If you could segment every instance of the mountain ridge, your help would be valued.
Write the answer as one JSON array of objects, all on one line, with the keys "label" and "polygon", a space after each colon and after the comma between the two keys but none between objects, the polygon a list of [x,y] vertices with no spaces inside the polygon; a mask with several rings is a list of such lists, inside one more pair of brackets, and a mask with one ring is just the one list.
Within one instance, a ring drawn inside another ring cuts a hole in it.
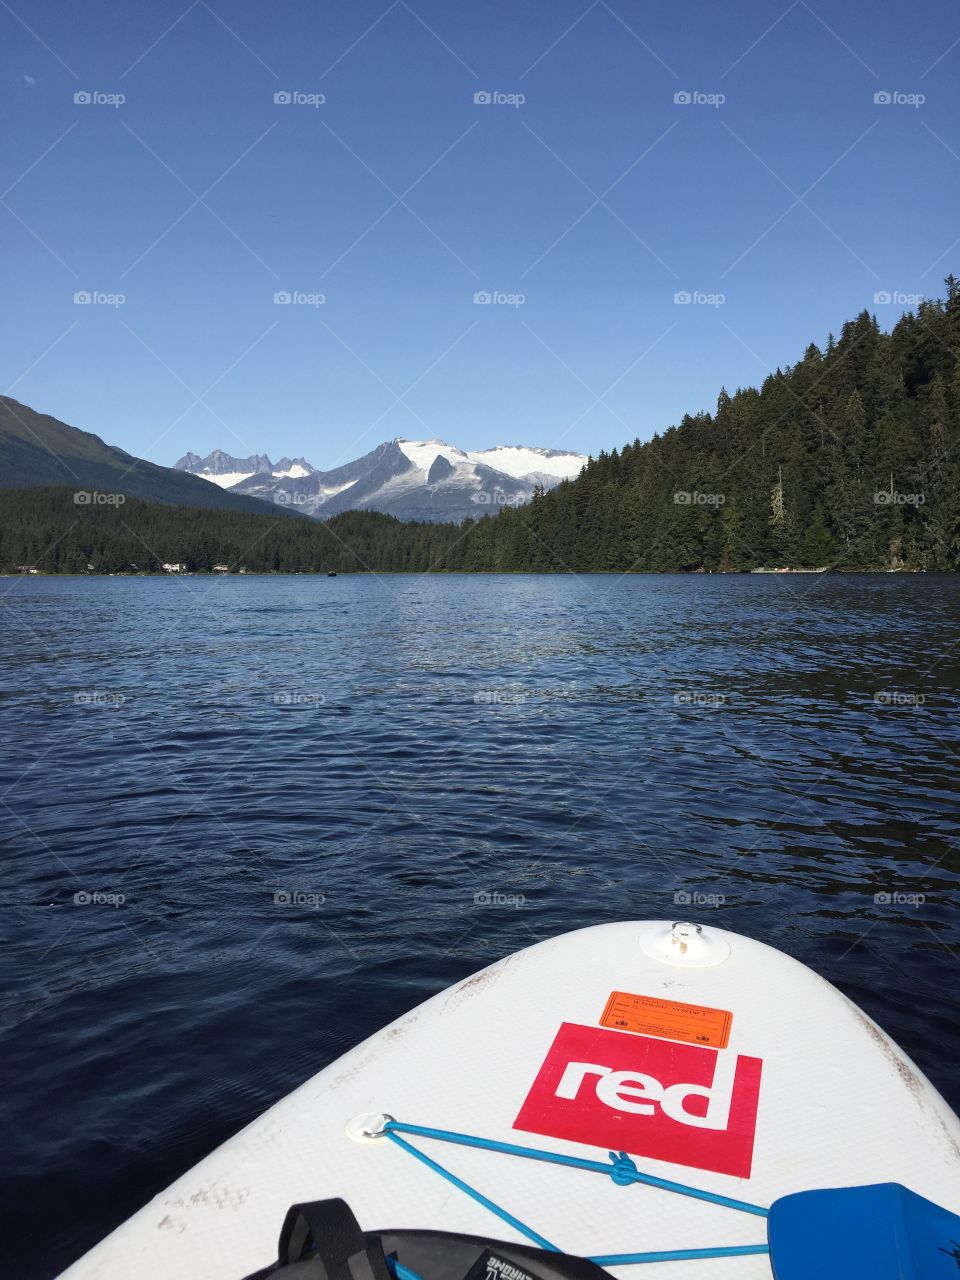
[{"label": "mountain ridge", "polygon": [[100,436],[69,425],[7,396],[0,396],[0,488],[28,488],[47,485],[73,485],[77,493],[117,494],[170,504],[269,514],[270,508],[254,497],[226,492],[191,474],[149,462],[104,441]]},{"label": "mountain ridge", "polygon": [[[347,511],[326,521],[259,519],[244,514],[150,507],[74,506],[69,489],[0,491],[0,569],[63,572],[125,572],[150,543],[155,565],[169,557],[199,571],[319,572],[666,573],[824,572],[828,570],[893,573],[960,570],[960,281],[950,275],[946,300],[927,300],[883,333],[873,315],[864,310],[821,348],[811,342],[796,363],[776,369],[759,386],[719,392],[716,412],[687,415],[649,440],[598,453],[577,478],[559,484],[522,507],[484,513],[471,524],[407,522],[372,511]],[[771,584],[769,599],[783,600],[800,627],[810,590]],[[692,597],[696,625],[710,628],[710,596]],[[397,441],[380,446],[386,468],[396,464]]]},{"label": "mountain ridge", "polygon": [[538,489],[547,490],[578,474],[589,459],[573,452],[535,446],[499,444],[490,449],[467,451],[438,438],[417,441],[397,436],[356,459],[323,472],[302,457],[292,461],[286,456],[274,465],[266,453],[239,458],[217,448],[204,458],[190,451],[174,464],[176,470],[187,470],[226,489],[296,509],[302,514],[323,519],[346,510],[375,510],[407,520],[459,523],[505,505],[520,506],[531,500]]}]

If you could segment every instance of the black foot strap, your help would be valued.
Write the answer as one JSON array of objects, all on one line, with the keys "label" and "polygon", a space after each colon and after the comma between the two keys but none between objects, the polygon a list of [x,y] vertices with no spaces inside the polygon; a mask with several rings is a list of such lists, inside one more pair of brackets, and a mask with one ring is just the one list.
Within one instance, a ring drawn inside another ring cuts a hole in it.
[{"label": "black foot strap", "polygon": [[295,1273],[318,1280],[390,1280],[382,1249],[378,1243],[366,1241],[350,1208],[342,1199],[337,1198],[294,1205],[288,1211],[280,1234],[277,1268],[290,1267],[296,1264],[306,1264]]}]

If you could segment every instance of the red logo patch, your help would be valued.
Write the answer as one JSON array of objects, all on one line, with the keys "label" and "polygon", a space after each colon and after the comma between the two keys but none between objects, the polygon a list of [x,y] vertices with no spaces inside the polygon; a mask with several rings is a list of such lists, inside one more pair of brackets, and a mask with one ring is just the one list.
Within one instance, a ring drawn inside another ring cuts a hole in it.
[{"label": "red logo patch", "polygon": [[762,1063],[760,1059],[683,1043],[565,1023],[561,1027],[513,1126],[518,1129],[740,1177],[750,1176]]}]

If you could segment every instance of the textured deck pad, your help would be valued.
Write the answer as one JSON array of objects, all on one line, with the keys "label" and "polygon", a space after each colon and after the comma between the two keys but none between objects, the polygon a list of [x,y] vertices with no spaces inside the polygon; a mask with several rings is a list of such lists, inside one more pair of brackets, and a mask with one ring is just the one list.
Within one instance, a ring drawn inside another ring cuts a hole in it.
[{"label": "textured deck pad", "polygon": [[[274,1257],[278,1229],[290,1204],[342,1195],[364,1228],[443,1230],[524,1242],[522,1236],[391,1140],[355,1141],[346,1129],[364,1113],[386,1113],[405,1123],[474,1134],[503,1143],[535,1146],[609,1166],[609,1151],[627,1152],[640,1171],[766,1208],[786,1195],[815,1188],[896,1182],[954,1212],[960,1211],[960,1122],[908,1058],[870,1019],[812,971],[766,945],[719,930],[676,932],[668,922],[626,922],[577,931],[520,951],[433,998],[334,1062],[183,1176],[65,1273],[73,1280],[238,1280]],[[645,1185],[618,1185],[607,1174],[413,1138],[448,1169],[567,1253],[593,1256],[766,1244],[764,1219]],[[612,1269],[639,1280],[771,1280],[770,1260],[763,1255]]]}]

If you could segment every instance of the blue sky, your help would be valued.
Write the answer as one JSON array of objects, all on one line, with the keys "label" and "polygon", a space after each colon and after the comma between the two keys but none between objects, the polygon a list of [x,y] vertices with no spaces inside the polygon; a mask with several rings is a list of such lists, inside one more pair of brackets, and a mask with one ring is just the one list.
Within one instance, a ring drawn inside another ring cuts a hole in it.
[{"label": "blue sky", "polygon": [[592,452],[643,437],[714,403],[719,386],[752,385],[867,306],[887,328],[905,305],[874,301],[876,294],[938,296],[945,273],[960,270],[960,10],[942,0],[882,6],[860,0],[645,4],[630,0],[552,0],[548,3],[333,0],[329,3],[132,0],[118,5],[14,0],[0,7],[3,305],[0,390],[149,459],[169,464],[188,449],[299,455],[332,467],[394,436],[444,438],[468,448],[520,442]]}]

